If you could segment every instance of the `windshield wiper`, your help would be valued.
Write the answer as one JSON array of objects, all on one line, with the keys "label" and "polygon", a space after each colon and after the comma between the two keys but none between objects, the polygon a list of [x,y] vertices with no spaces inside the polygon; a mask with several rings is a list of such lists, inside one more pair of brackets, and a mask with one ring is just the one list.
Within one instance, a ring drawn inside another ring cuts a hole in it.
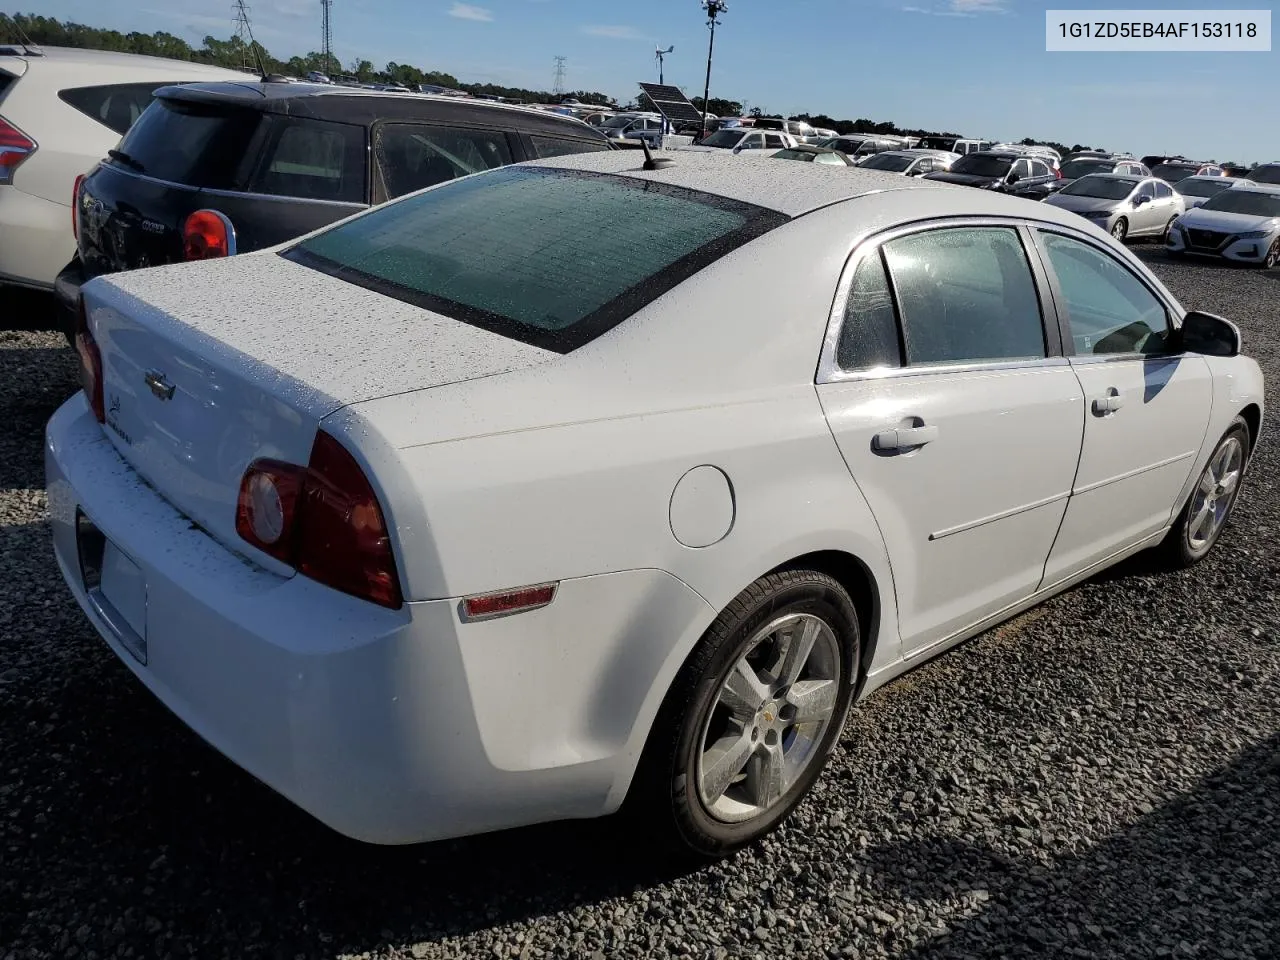
[{"label": "windshield wiper", "polygon": [[107,152],[108,157],[121,163],[140,173],[145,173],[145,167],[138,161],[126,153],[117,149],[109,149]]}]

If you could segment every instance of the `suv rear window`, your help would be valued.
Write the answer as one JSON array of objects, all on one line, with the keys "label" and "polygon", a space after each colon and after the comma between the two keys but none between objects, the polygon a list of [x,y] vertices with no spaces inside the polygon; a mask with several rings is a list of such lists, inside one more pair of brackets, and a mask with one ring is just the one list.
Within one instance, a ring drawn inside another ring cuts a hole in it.
[{"label": "suv rear window", "polygon": [[171,84],[167,82],[148,82],[140,83],[104,85],[64,89],[58,92],[59,98],[78,111],[121,135],[125,134],[152,102],[154,90]]},{"label": "suv rear window", "polygon": [[263,116],[260,112],[222,105],[156,99],[143,113],[121,141],[118,150],[126,159],[119,162],[138,172],[164,181],[215,188],[232,188],[236,170]]},{"label": "suv rear window", "polygon": [[558,352],[569,352],[599,336],[720,257],[786,221],[782,214],[708,194],[620,176],[567,170],[507,167],[386,205],[304,241],[281,255],[352,283],[515,339]]},{"label": "suv rear window", "polygon": [[250,192],[318,200],[364,204],[366,195],[365,133],[363,127],[312,119],[270,116],[267,123],[266,146],[247,187]]},{"label": "suv rear window", "polygon": [[594,140],[569,139],[537,135],[530,135],[534,156],[540,159],[575,154],[597,152],[612,149],[607,142]]}]

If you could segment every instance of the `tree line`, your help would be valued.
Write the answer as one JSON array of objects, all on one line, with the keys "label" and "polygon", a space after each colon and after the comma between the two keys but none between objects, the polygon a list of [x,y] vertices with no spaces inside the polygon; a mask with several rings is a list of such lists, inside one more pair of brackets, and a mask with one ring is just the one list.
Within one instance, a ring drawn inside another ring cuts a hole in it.
[{"label": "tree line", "polygon": [[[317,51],[280,60],[259,43],[246,44],[238,35],[225,40],[208,35],[198,48],[166,31],[124,33],[38,15],[0,13],[0,44],[26,43],[106,50],[204,63],[257,72],[259,65],[268,72],[301,77],[312,71],[348,77],[362,83],[399,83],[413,88],[420,84],[431,84],[479,95],[501,97],[521,102],[544,103],[560,99],[549,91],[460,81],[450,73],[391,61],[379,69],[368,59],[355,59],[345,67]],[[785,119],[808,121],[813,126],[833,130],[842,135],[854,133],[950,137],[962,136],[954,132],[904,128],[895,124],[867,119],[836,119],[824,114],[801,113]],[[708,111],[718,116],[743,116],[744,102],[714,97],[708,100]],[[617,108],[614,99],[597,91],[577,91],[567,94],[582,102]],[[1085,148],[1078,144],[1071,148],[1053,141],[1036,141],[1028,137],[1022,143],[1044,142],[1063,153]],[[747,115],[758,117],[781,117],[757,105],[747,110]],[[642,92],[630,106],[652,107]],[[692,102],[701,110],[702,97],[693,97]]]}]

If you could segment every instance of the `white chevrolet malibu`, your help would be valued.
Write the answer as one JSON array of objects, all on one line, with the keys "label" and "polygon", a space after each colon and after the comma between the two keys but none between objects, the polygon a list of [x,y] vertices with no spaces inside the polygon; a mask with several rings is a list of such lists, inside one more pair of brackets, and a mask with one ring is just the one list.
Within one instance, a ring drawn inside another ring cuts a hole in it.
[{"label": "white chevrolet malibu", "polygon": [[629,808],[674,842],[712,856],[745,844],[778,824],[813,786],[854,702],[913,666],[1137,551],[1159,545],[1173,564],[1193,564],[1213,547],[1234,504],[1263,418],[1263,378],[1229,321],[1184,309],[1138,259],[1068,210],[876,172],[680,153],[673,166],[644,170],[639,153],[608,152],[498,169],[411,195],[269,252],[97,278],[84,287],[78,344],[85,386],[48,424],[47,469],[55,552],[71,592],[115,653],[180,718],[227,756],[338,831],[370,842],[411,842]]}]

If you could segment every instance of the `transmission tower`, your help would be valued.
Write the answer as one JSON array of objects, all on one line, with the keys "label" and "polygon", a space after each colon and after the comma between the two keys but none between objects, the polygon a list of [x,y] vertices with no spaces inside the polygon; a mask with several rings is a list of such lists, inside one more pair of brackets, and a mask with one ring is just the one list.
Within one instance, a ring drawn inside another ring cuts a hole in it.
[{"label": "transmission tower", "polygon": [[235,0],[233,5],[235,28],[235,39],[239,41],[242,47],[242,68],[249,72],[259,68],[256,58],[254,40],[249,16],[250,10],[244,0]]},{"label": "transmission tower", "polygon": [[565,92],[565,78],[567,57],[563,56],[554,56],[555,70],[553,92],[557,97],[563,96]]},{"label": "transmission tower", "polygon": [[332,0],[321,0],[322,10],[323,33],[322,44],[323,67],[326,75],[333,75],[332,33],[331,24],[331,12]]}]

